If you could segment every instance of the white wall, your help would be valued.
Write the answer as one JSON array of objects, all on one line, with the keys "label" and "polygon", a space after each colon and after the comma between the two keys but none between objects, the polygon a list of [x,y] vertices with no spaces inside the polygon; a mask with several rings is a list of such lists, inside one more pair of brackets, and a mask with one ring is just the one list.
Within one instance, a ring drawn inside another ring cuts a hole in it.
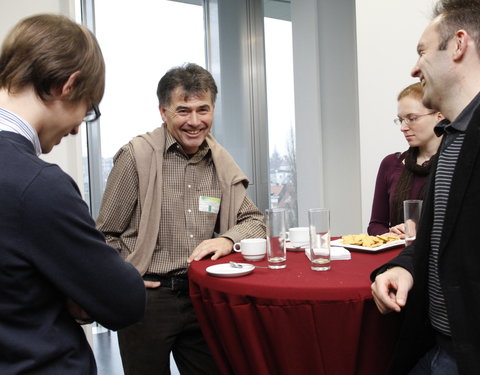
[{"label": "white wall", "polygon": [[366,230],[370,217],[375,181],[378,167],[383,157],[390,153],[407,149],[407,144],[399,130],[393,123],[397,107],[396,96],[405,86],[418,81],[410,76],[410,71],[417,59],[416,46],[420,36],[430,19],[433,0],[357,0],[356,5],[358,72],[358,85],[360,132],[361,183],[362,189],[362,227]]},{"label": "white wall", "polygon": [[[40,13],[48,13],[63,14],[75,20],[75,11],[74,0],[2,0],[0,3],[0,40],[2,41],[8,32],[19,20],[28,16]],[[81,134],[74,137],[70,136],[63,139],[61,144],[55,147],[52,152],[46,155],[42,155],[42,158],[52,163],[58,164],[64,171],[72,176],[80,187],[83,185],[82,166]]]},{"label": "white wall", "polygon": [[291,1],[294,50],[295,91],[297,145],[297,164],[300,220],[304,215],[306,208],[318,205],[330,208],[332,234],[357,233],[366,231],[370,216],[376,176],[380,162],[387,154],[404,150],[408,147],[398,128],[392,123],[396,113],[396,98],[401,89],[416,81],[409,73],[417,58],[416,49],[417,41],[430,18],[433,0],[319,0]]}]

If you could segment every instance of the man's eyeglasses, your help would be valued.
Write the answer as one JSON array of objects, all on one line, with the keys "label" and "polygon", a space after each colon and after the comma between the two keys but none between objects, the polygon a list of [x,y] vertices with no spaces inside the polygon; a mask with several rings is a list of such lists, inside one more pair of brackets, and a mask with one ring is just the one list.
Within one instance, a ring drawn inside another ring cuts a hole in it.
[{"label": "man's eyeglasses", "polygon": [[417,121],[420,117],[431,115],[437,113],[434,111],[429,113],[423,114],[412,114],[408,115],[404,118],[402,118],[398,117],[393,120],[396,125],[400,126],[403,124],[408,125]]},{"label": "man's eyeglasses", "polygon": [[85,122],[92,122],[97,120],[101,115],[98,105],[94,104],[92,104],[92,108],[87,112],[83,120]]}]

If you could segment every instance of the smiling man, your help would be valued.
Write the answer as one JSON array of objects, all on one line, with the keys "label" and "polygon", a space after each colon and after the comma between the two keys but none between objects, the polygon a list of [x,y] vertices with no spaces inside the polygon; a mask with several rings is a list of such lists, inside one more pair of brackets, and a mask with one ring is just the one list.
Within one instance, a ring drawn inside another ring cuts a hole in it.
[{"label": "smiling man", "polygon": [[144,277],[148,297],[147,314],[142,322],[119,332],[119,343],[125,375],[169,374],[169,356],[172,351],[181,374],[214,374],[218,372],[199,328],[188,293],[187,264],[208,256],[217,259],[230,253],[234,243],[249,237],[266,237],[262,215],[247,195],[248,180],[229,154],[211,135],[217,89],[214,79],[208,71],[194,63],[169,70],[160,80],[157,91],[160,113],[165,125],[151,132],[135,138],[118,152],[114,159],[114,166],[108,180],[97,225],[105,234],[109,243],[119,251],[125,259],[135,265]]},{"label": "smiling man", "polygon": [[441,111],[446,118],[436,126],[435,133],[444,135],[430,182],[430,188],[424,203],[422,218],[415,242],[403,250],[401,254],[371,275],[376,278],[372,286],[373,297],[378,308],[382,313],[405,310],[403,328],[390,374],[469,375],[480,373],[480,251],[477,245],[480,221],[480,0],[443,0],[438,2],[434,12],[435,17],[422,34],[417,47],[419,58],[412,71],[412,76],[419,78],[424,90],[423,102],[425,106]]},{"label": "smiling man", "polygon": [[97,230],[75,182],[56,165],[45,162],[38,157],[42,153],[47,153],[67,135],[76,134],[82,122],[93,119],[99,115],[97,106],[102,98],[104,89],[104,62],[101,51],[93,34],[86,28],[64,17],[55,15],[38,15],[21,20],[7,36],[2,46],[0,57],[0,328],[0,375],[32,374],[93,375],[97,373],[94,357],[79,322],[94,319],[109,329],[123,328],[142,319],[145,308],[145,291],[143,281],[137,270],[121,258],[115,250],[105,244],[104,236]]}]

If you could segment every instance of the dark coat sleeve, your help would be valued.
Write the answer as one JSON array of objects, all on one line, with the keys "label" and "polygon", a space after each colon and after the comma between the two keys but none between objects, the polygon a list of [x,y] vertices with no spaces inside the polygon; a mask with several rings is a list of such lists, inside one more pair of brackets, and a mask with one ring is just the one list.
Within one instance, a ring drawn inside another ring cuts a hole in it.
[{"label": "dark coat sleeve", "polygon": [[413,256],[415,251],[415,242],[413,244],[403,249],[398,256],[394,258],[387,263],[374,270],[371,274],[370,277],[371,280],[374,281],[376,276],[384,272],[388,269],[397,266],[404,268],[408,271],[414,276]]},{"label": "dark coat sleeve", "polygon": [[84,309],[92,318],[108,328],[116,330],[132,324],[140,320],[144,315],[146,294],[143,280],[135,268],[122,260],[117,251],[106,244],[103,234],[96,229],[94,223],[74,181],[55,166],[44,168],[25,192],[23,203],[23,238],[25,242],[22,247],[35,268],[48,279],[51,284],[68,298],[72,299]]}]

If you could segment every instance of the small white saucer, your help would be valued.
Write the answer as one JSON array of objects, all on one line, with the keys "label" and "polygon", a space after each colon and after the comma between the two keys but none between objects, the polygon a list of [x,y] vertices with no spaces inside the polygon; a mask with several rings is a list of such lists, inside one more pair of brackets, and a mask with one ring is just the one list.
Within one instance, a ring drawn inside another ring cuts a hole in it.
[{"label": "small white saucer", "polygon": [[308,248],[310,244],[306,243],[302,246],[293,246],[291,242],[288,240],[287,239],[285,243],[286,249],[287,251],[298,252],[303,252],[307,246]]},{"label": "small white saucer", "polygon": [[237,268],[233,267],[228,263],[223,263],[207,267],[206,270],[208,274],[213,276],[226,278],[231,277],[238,277],[246,275],[252,273],[255,268],[256,267],[252,265],[247,263],[238,263],[242,265],[242,268]]}]

